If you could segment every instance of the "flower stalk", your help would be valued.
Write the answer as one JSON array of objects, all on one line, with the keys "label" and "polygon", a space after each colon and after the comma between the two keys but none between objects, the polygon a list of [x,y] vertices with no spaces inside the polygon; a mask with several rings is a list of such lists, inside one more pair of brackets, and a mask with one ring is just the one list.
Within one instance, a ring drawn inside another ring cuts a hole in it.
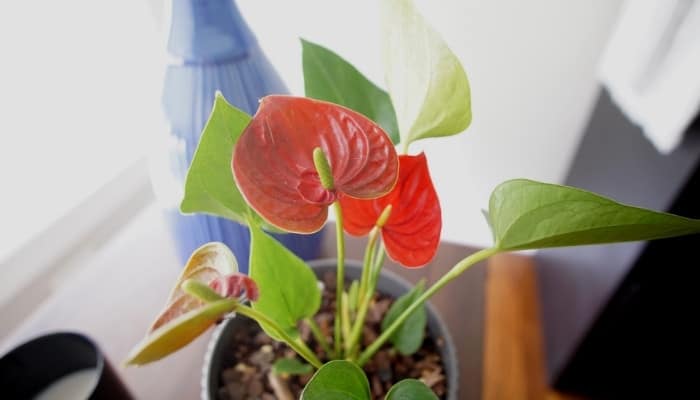
[{"label": "flower stalk", "polygon": [[369,346],[363,351],[357,361],[358,365],[363,366],[381,347],[396,331],[411,314],[437,292],[448,283],[453,280],[475,264],[499,252],[497,248],[487,248],[472,254],[459,262],[448,272],[429,288],[415,301]]}]

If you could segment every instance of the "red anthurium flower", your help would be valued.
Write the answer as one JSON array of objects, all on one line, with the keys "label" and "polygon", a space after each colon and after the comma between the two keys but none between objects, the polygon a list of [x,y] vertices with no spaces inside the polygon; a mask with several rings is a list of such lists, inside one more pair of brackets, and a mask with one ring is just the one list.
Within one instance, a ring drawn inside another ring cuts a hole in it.
[{"label": "red anthurium flower", "polygon": [[350,234],[358,236],[367,234],[376,224],[379,217],[388,204],[392,206],[389,218],[381,228],[382,238],[389,256],[394,260],[407,267],[417,267],[427,264],[434,257],[440,240],[441,228],[441,210],[438,198],[429,173],[426,156],[422,153],[416,156],[402,155],[399,158],[400,165],[398,182],[392,191],[384,196],[370,201],[354,199],[344,196],[340,199],[344,214],[344,228]]},{"label": "red anthurium flower", "polygon": [[[289,232],[310,233],[318,231],[327,220],[327,207],[336,200],[341,193],[350,197],[369,199],[381,196],[389,192],[396,182],[398,173],[398,159],[394,147],[386,133],[376,124],[359,113],[331,103],[305,98],[286,96],[269,96],[262,99],[257,113],[241,135],[235,148],[232,161],[233,173],[239,188],[252,208],[271,224]],[[321,148],[328,162],[334,185],[328,189],[322,185],[314,163],[313,153],[315,148]]]}]

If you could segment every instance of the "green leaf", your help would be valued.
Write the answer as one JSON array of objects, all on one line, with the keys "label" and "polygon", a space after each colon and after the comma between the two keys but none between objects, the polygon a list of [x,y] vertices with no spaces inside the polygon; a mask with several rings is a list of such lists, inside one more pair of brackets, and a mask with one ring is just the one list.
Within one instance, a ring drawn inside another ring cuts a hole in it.
[{"label": "green leaf", "polygon": [[[425,329],[427,321],[427,316],[425,306],[421,306],[412,313],[392,336],[390,340],[400,353],[406,355],[410,355],[414,353],[419,349],[423,342]],[[421,296],[424,290],[425,283],[422,279],[413,289],[397,299],[392,305],[383,319],[381,327],[384,332],[411,304]]]},{"label": "green leaf", "polygon": [[[251,226],[250,277],[256,282],[260,292],[259,300],[253,303],[253,308],[264,314],[276,322],[286,331],[295,336],[297,332],[296,328],[298,320],[315,315],[320,306],[321,296],[316,276],[306,263],[276,240],[265,233],[258,226]],[[264,330],[273,338],[280,339],[271,329],[261,324]]]},{"label": "green leaf", "polygon": [[587,191],[575,188],[520,179],[505,182],[494,189],[490,199],[489,212],[495,239],[495,247],[501,250],[516,250],[658,239],[700,232],[700,220],[686,218],[674,215],[626,205]]},{"label": "green leaf", "polygon": [[202,212],[230,219],[247,225],[246,215],[256,215],[250,208],[239,191],[234,180],[231,169],[231,160],[234,146],[242,132],[251,120],[249,115],[228,103],[221,93],[217,93],[211,114],[204,128],[185,181],[185,193],[179,209],[184,213]]},{"label": "green leaf", "polygon": [[281,358],[276,360],[272,368],[275,374],[279,374],[298,375],[302,375],[309,374],[313,372],[313,368],[312,366],[297,359],[285,358]]},{"label": "green leaf", "polygon": [[182,348],[198,337],[223,316],[235,310],[238,304],[236,299],[224,299],[219,301],[206,304],[170,320],[149,333],[140,344],[135,347],[125,361],[126,365],[143,365],[160,359]]},{"label": "green leaf", "polygon": [[405,379],[392,386],[385,399],[388,400],[438,400],[437,396],[429,387],[419,380],[411,379]]},{"label": "green leaf", "polygon": [[418,12],[411,0],[381,0],[383,39],[383,53],[387,88],[396,111],[401,139],[405,146],[416,140],[424,138],[453,135],[464,131],[471,123],[471,112],[470,89],[466,74],[459,60],[446,44],[437,32],[432,29]]},{"label": "green leaf", "polygon": [[302,50],[305,91],[305,96],[342,105],[360,113],[379,124],[390,137],[395,145],[400,141],[394,108],[388,94],[370,81],[352,65],[334,52],[317,44],[302,39]]},{"label": "green leaf", "polygon": [[237,259],[225,244],[217,242],[210,242],[201,246],[192,253],[176,282],[168,298],[166,306],[155,319],[141,343],[133,350],[126,363],[136,365],[145,364],[159,359],[181,348],[201,334],[222,317],[233,309],[237,303],[214,301],[207,303],[187,293],[182,289],[183,285],[198,283],[208,289],[207,285],[210,281],[219,277],[232,274],[238,271]]},{"label": "green leaf", "polygon": [[365,374],[357,365],[351,362],[343,360],[334,360],[323,365],[316,373],[308,383],[301,394],[301,400],[371,400],[369,383]]}]

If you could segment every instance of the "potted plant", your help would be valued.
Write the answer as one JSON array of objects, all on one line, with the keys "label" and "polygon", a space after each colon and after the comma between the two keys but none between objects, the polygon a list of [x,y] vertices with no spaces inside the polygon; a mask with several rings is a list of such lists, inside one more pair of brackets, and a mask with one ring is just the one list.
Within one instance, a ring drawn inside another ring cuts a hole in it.
[{"label": "potted plant", "polygon": [[[416,11],[410,0],[382,0],[387,94],[363,77],[357,70],[333,53],[309,42],[303,43],[307,95],[317,99],[286,96],[265,96],[253,117],[228,104],[219,94],[188,173],[181,210],[214,214],[246,224],[251,229],[250,276],[238,274],[235,256],[221,243],[210,243],[194,252],[176,283],[165,308],[126,362],[137,365],[155,361],[182,347],[222,319],[234,314],[250,317],[275,341],[284,343],[297,357],[275,362],[274,369],[283,376],[298,373],[312,373],[299,396],[303,399],[435,399],[438,395],[423,381],[412,379],[399,380],[384,394],[372,392],[363,367],[374,360],[380,349],[390,345],[400,352],[410,353],[405,337],[423,338],[426,300],[474,264],[495,254],[507,251],[656,239],[700,232],[700,221],[625,205],[580,189],[520,179],[507,181],[494,188],[485,214],[493,233],[494,245],[465,257],[428,288],[419,285],[397,298],[384,317],[379,335],[370,342],[361,341],[370,305],[377,300],[376,290],[385,254],[406,267],[418,267],[430,261],[439,245],[442,217],[438,197],[431,180],[425,154],[408,155],[411,142],[426,138],[456,134],[466,129],[471,120],[469,85],[464,70],[456,57]],[[334,266],[333,296],[324,298],[313,270],[265,232],[281,231],[307,234],[319,231],[326,223],[329,207],[335,211],[338,258]],[[357,275],[346,281],[344,234],[367,235],[367,249]],[[314,318],[325,300],[333,317],[324,333]],[[394,149],[400,142],[402,155]]]}]

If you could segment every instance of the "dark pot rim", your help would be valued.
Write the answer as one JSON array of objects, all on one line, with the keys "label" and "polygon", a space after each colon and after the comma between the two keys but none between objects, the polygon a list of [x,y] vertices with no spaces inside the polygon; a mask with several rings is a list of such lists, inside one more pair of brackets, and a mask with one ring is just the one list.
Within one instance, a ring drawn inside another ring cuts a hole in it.
[{"label": "dark pot rim", "polygon": [[[435,337],[441,337],[444,342],[440,352],[448,381],[447,394],[447,400],[458,400],[459,374],[456,349],[447,326],[431,303],[427,301],[426,305],[429,333]],[[205,353],[201,379],[201,392],[200,396],[202,400],[214,400],[217,387],[213,387],[213,383],[218,381],[222,355],[222,347],[228,343],[223,339],[229,337],[229,330],[234,328],[236,319],[232,318],[216,327],[208,344]],[[383,269],[377,285],[377,290],[395,297],[411,289],[414,285],[391,271]],[[317,274],[325,269],[335,270],[337,260],[329,257],[308,262],[309,265]],[[346,260],[346,277],[355,278],[359,277],[363,265],[355,260]]]}]

